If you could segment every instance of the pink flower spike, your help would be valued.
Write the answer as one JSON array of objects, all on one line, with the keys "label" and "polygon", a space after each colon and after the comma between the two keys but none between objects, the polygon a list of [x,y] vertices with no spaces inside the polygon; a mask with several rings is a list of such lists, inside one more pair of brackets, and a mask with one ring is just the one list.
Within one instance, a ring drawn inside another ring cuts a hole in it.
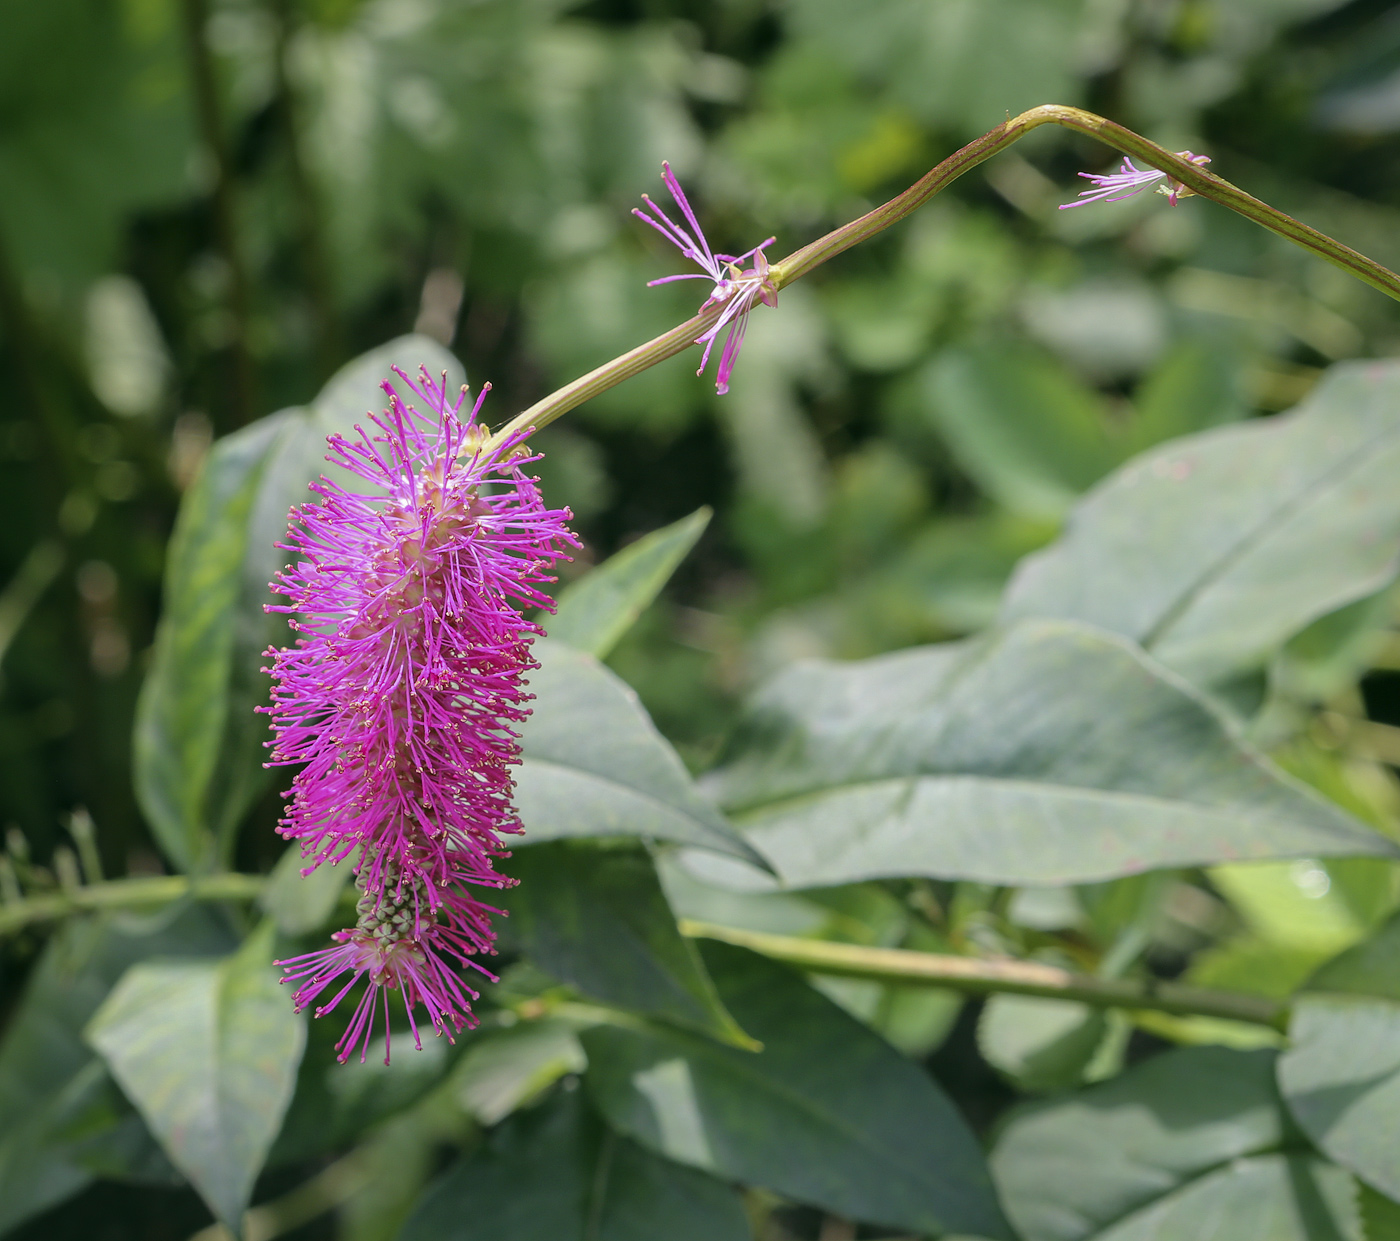
[{"label": "pink flower spike", "polygon": [[[1165,194],[1173,207],[1181,197],[1193,196],[1194,192],[1161,170],[1138,168],[1125,156],[1118,172],[1110,174],[1078,173],[1080,177],[1091,181],[1096,188],[1083,191],[1078,195],[1079,201],[1059,205],[1059,209],[1063,210],[1102,201],[1115,202],[1134,196],[1150,185],[1166,179],[1166,184],[1158,186],[1158,192]],[[1194,164],[1202,165],[1210,162],[1210,156],[1194,155],[1189,151],[1181,151],[1178,156]]]},{"label": "pink flower spike", "polygon": [[[663,180],[692,232],[678,226],[645,194],[646,210],[633,208],[633,214],[657,230],[704,270],[700,273],[685,273],[648,281],[648,287],[689,279],[709,279],[713,286],[700,311],[723,304],[724,310],[711,327],[694,342],[705,346],[697,376],[705,371],[714,342],[720,333],[728,329],[716,377],[716,392],[721,395],[728,392],[729,380],[745,334],[748,316],[757,302],[776,307],[777,294],[763,250],[776,240],[771,237],[740,256],[713,254],[682,189],[667,163],[663,163]],[[752,257],[754,266],[744,269],[743,262]]]},{"label": "pink flower spike", "polygon": [[415,1009],[422,1002],[434,1029],[447,1036],[471,1023],[471,991],[455,972],[492,950],[491,909],[465,894],[464,885],[504,888],[512,882],[495,869],[508,837],[523,830],[512,804],[512,766],[520,759],[516,728],[529,714],[530,642],[541,629],[521,615],[521,607],[553,608],[541,589],[551,567],[576,541],[567,528],[568,510],[547,510],[533,479],[525,474],[524,434],[494,444],[476,419],[486,388],[469,411],[424,370],[416,380],[396,370],[402,388],[384,383],[390,405],[353,438],[331,436],[329,459],[358,481],[347,486],[324,477],[310,488],[320,501],[294,509],[285,548],[296,557],[271,585],[286,601],[267,608],[289,616],[295,644],[270,651],[272,765],[297,765],[280,832],[300,842],[308,867],[345,860],[357,849],[358,919],[354,928],[337,933],[334,946],[283,963],[303,1009],[342,974],[350,979],[316,1014],[332,1011],[361,977],[369,982],[340,1047],[342,1058],[366,1046],[389,989],[401,991],[417,1044]]}]

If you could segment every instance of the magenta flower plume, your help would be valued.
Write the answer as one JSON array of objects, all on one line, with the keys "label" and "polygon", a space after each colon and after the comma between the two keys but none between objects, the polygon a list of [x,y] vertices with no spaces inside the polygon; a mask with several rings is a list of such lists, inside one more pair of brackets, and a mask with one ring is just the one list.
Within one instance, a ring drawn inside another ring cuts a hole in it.
[{"label": "magenta flower plume", "polygon": [[[742,345],[749,315],[757,301],[769,306],[777,305],[777,290],[770,277],[770,268],[763,250],[776,239],[770,238],[740,256],[712,253],[687,198],[667,163],[663,163],[663,181],[690,229],[677,225],[646,195],[642,195],[646,208],[633,208],[633,214],[653,227],[702,268],[702,273],[685,273],[648,281],[648,287],[688,279],[711,280],[713,287],[701,310],[722,304],[724,309],[714,324],[695,341],[706,346],[696,375],[705,371],[713,345],[722,331],[728,330],[717,368],[716,392],[725,394]],[[752,257],[754,266],[745,270],[741,264]]]},{"label": "magenta flower plume", "polygon": [[388,990],[400,990],[418,1046],[415,1006],[421,1001],[439,1035],[474,1024],[469,1003],[477,995],[455,972],[462,965],[492,977],[477,958],[494,950],[489,907],[468,896],[462,885],[502,888],[511,882],[494,868],[507,853],[502,838],[522,830],[512,805],[511,766],[519,760],[516,726],[528,715],[525,675],[533,668],[529,646],[538,629],[518,609],[552,606],[540,588],[573,539],[566,526],[569,511],[546,509],[533,479],[524,475],[523,432],[494,445],[475,419],[489,384],[463,417],[464,390],[454,403],[424,369],[416,381],[396,370],[409,395],[424,403],[424,414],[385,381],[390,406],[354,438],[332,435],[328,459],[368,486],[351,488],[323,477],[310,488],[320,499],[293,510],[287,549],[299,557],[271,585],[288,603],[267,606],[292,617],[295,645],[271,650],[273,765],[299,764],[279,832],[300,842],[309,869],[355,856],[360,914],[355,928],[337,933],[334,947],[283,962],[300,1012],[346,971],[351,978],[315,1015],[331,1011],[362,976],[370,983],[339,1046],[342,1061],[358,1046],[363,1061],[379,1005],[388,1021]]},{"label": "magenta flower plume", "polygon": [[[1096,188],[1083,191],[1078,195],[1079,201],[1059,205],[1061,210],[1082,206],[1101,201],[1115,202],[1134,196],[1150,185],[1165,179],[1165,184],[1158,185],[1158,192],[1165,194],[1173,207],[1181,197],[1193,196],[1194,192],[1161,170],[1138,168],[1125,156],[1118,172],[1110,174],[1093,174],[1081,172],[1079,176],[1092,182]],[[1176,153],[1190,163],[1201,165],[1210,162],[1210,157],[1203,155],[1193,155],[1189,150]]]}]

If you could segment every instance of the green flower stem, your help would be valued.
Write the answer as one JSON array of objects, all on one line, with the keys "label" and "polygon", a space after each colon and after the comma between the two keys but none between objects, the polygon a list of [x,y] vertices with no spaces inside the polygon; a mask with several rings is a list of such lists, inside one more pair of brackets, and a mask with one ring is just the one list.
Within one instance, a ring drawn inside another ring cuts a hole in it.
[{"label": "green flower stem", "polygon": [[[978,994],[1006,993],[1074,1000],[1092,1005],[1229,1019],[1285,1029],[1289,1007],[1283,1002],[1243,994],[1148,980],[1099,978],[1035,962],[987,959],[880,948],[769,934],[683,919],[679,930],[688,937],[714,939],[740,946],[812,972],[894,983],[935,986]],[[0,905],[0,937],[79,913],[121,909],[158,908],[185,899],[255,901],[269,882],[265,875],[226,873],[201,877],[167,876],[114,880],[35,895]]]},{"label": "green flower stem", "polygon": [[[1400,275],[1341,243],[1257,199],[1227,181],[1115,123],[1085,110],[1062,105],[1043,105],[1012,118],[946,158],[901,195],[773,264],[770,275],[779,290],[837,255],[904,219],[960,176],[1044,124],[1054,124],[1089,135],[1164,172],[1196,194],[1228,208],[1313,253],[1395,299],[1400,301]],[[512,419],[493,439],[497,440],[530,427],[538,429],[600,393],[689,347],[717,318],[722,308],[717,305],[657,338],[601,366],[546,397]]]},{"label": "green flower stem", "polygon": [[864,946],[756,932],[682,919],[679,929],[688,937],[714,939],[743,947],[810,972],[907,985],[926,985],[976,994],[1004,993],[1076,1001],[1090,1005],[1160,1012],[1182,1016],[1203,1016],[1287,1029],[1288,1005],[1272,999],[1147,979],[1111,979],[1081,974],[1045,964],[1011,959],[987,959]]},{"label": "green flower stem", "polygon": [[1011,119],[954,153],[898,197],[783,259],[772,268],[772,281],[781,288],[825,261],[906,217],[962,174],[1011,145],[1042,124],[1054,124],[1089,135],[1164,172],[1200,196],[1215,201],[1352,274],[1395,299],[1400,301],[1400,275],[1261,201],[1219,177],[1107,119],[1081,109],[1060,105],[1042,105]]},{"label": "green flower stem", "polygon": [[256,900],[266,885],[266,876],[237,873],[192,877],[178,875],[121,879],[34,895],[0,905],[0,939],[28,926],[55,921],[74,914],[112,909],[158,908],[187,898],[202,900]]},{"label": "green flower stem", "polygon": [[491,443],[499,442],[526,428],[541,429],[567,412],[605,391],[660,362],[686,350],[712,325],[722,312],[722,306],[714,306],[658,337],[616,358],[562,387],[520,413],[491,436]]}]

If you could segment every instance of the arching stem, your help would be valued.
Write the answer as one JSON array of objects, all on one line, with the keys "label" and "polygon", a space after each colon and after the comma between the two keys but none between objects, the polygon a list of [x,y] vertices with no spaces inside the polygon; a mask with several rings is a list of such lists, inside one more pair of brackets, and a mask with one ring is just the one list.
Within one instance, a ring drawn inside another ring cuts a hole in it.
[{"label": "arching stem", "polygon": [[[1078,108],[1048,103],[1011,118],[943,160],[906,191],[863,216],[840,227],[772,265],[770,277],[779,290],[839,254],[907,217],[963,174],[1044,124],[1055,124],[1095,138],[1162,171],[1203,198],[1219,203],[1347,272],[1400,302],[1400,275],[1313,228],[1264,203],[1216,175],[1112,121]],[[497,440],[529,427],[540,429],[600,393],[691,346],[717,319],[723,308],[718,305],[562,387],[520,413],[496,433]]]}]

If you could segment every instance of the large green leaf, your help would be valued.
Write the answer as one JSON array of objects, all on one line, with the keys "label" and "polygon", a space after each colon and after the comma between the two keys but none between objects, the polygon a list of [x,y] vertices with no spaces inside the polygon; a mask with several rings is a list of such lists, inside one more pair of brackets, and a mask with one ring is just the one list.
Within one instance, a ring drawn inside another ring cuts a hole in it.
[{"label": "large green leaf", "polygon": [[677,841],[756,862],[758,856],[728,825],[711,803],[698,792],[677,755],[655,728],[632,689],[590,655],[545,638],[534,645],[540,666],[531,677],[530,688],[535,697],[532,715],[522,729],[523,760],[516,777],[515,803],[527,831],[521,845],[570,836],[633,836]]},{"label": "large green leaf", "polygon": [[659,1158],[603,1128],[589,1112],[577,1092],[560,1092],[544,1105],[504,1122],[487,1146],[460,1161],[431,1186],[400,1234],[400,1241],[664,1241],[746,1241],[751,1233],[735,1192],[712,1178]]},{"label": "large green leaf", "polygon": [[724,1002],[745,1030],[763,1042],[762,1053],[746,1052],[678,1031],[649,1027],[597,1026],[580,1035],[590,1062],[586,1083],[610,1123],[648,1148],[714,1174],[767,1188],[852,1218],[925,1232],[958,1232],[998,1238],[1008,1236],[980,1151],[965,1123],[930,1077],[784,967],[736,948],[708,943],[703,954]]},{"label": "large green leaf", "polygon": [[253,935],[238,953],[221,961],[142,963],[130,968],[88,1026],[87,1036],[169,1155],[224,1224],[238,1231],[257,1175],[279,1129],[292,1094],[305,1040],[305,1021],[293,1012],[291,1000],[270,963],[271,934]]},{"label": "large green leaf", "polygon": [[561,592],[554,618],[548,625],[549,636],[603,660],[661,590],[706,529],[713,513],[707,506],[674,523],[638,539]]},{"label": "large green leaf", "polygon": [[183,870],[207,869],[217,862],[216,818],[231,802],[246,805],[258,775],[244,763],[237,768],[242,779],[212,797],[225,754],[243,565],[247,549],[246,524],[270,450],[296,414],[285,410],[217,443],[182,505],[168,552],[163,617],[139,700],[133,736],[133,777],[142,809],[168,857]]},{"label": "large green leaf", "polygon": [[1277,857],[1396,853],[1397,848],[1248,749],[1206,699],[1119,637],[1062,621],[1028,621],[975,641],[918,649],[856,663],[795,665],[759,693],[715,782],[722,800],[789,886],[823,886],[882,876],[921,875],[1011,884],[1085,882],[1161,867]]},{"label": "large green leaf", "polygon": [[1294,1118],[1325,1153],[1389,1196],[1400,1199],[1400,920],[1397,916],[1372,939],[1349,950],[1320,969],[1294,1003],[1289,1049],[1279,1061],[1279,1083]]},{"label": "large green leaf", "polygon": [[[423,364],[433,372],[447,371],[449,387],[461,381],[461,365],[435,341],[411,335],[391,342],[344,366],[309,407],[274,414],[217,443],[181,507],[167,565],[163,615],[138,708],[134,737],[134,777],[140,803],[168,856],[185,871],[228,861],[236,826],[268,778],[264,769],[266,720],[253,709],[268,700],[269,679],[260,671],[265,647],[286,637],[284,621],[263,611],[272,598],[267,585],[287,556],[277,545],[285,539],[289,509],[312,498],[306,485],[323,472],[336,472],[324,462],[326,436],[334,432],[350,434],[367,410],[384,404],[378,386],[396,365],[412,374]],[[346,485],[364,486],[345,474]]]},{"label": "large green leaf", "polygon": [[1273,1084],[1274,1052],[1203,1047],[1174,1050],[1136,1067],[1113,1080],[1063,1099],[1032,1106],[1015,1115],[1000,1135],[991,1163],[1010,1218],[1026,1241],[1165,1241],[1172,1238],[1245,1237],[1284,1241],[1356,1241],[1354,1188],[1347,1174],[1308,1156],[1291,1137]]},{"label": "large green leaf", "polygon": [[1262,667],[1287,639],[1318,618],[1375,592],[1394,579],[1400,559],[1400,491],[1393,483],[1400,466],[1400,364],[1371,362],[1335,366],[1303,405],[1285,416],[1204,432],[1139,456],[1099,486],[1076,509],[1062,539],[1023,562],[1005,597],[1003,617],[1054,616],[1090,622],[1138,641],[1164,663],[1195,681],[1212,684]]},{"label": "large green leaf", "polygon": [[[144,1167],[159,1180],[151,1164],[158,1151],[138,1116],[108,1098],[112,1087],[105,1071],[82,1038],[82,1029],[127,967],[151,954],[196,956],[226,952],[231,942],[228,932],[205,908],[194,907],[153,919],[105,918],[69,922],[48,943],[8,1021],[0,1051],[0,1232],[78,1191],[97,1173],[110,1176],[140,1174]],[[125,1153],[127,1168],[116,1167],[116,1157]]]},{"label": "large green leaf", "polygon": [[517,947],[542,970],[611,1005],[686,1024],[743,1046],[748,1042],[720,1002],[692,941],[681,936],[650,859],[641,848],[599,847],[585,842],[557,841],[521,851],[508,867],[520,884],[498,896],[511,916],[500,928],[505,942]]}]

